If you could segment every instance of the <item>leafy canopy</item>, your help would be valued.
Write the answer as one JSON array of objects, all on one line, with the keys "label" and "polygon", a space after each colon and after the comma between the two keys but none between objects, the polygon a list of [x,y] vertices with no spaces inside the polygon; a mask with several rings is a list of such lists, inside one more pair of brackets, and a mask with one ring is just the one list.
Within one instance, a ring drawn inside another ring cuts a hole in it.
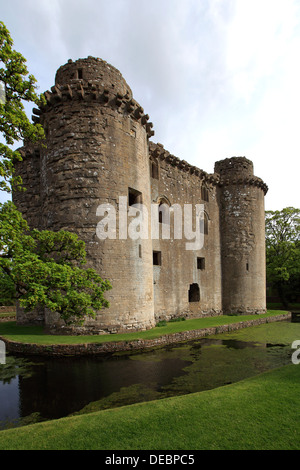
[{"label": "leafy canopy", "polygon": [[300,209],[289,207],[279,211],[266,211],[266,250],[267,272],[267,281],[277,289],[283,303],[287,304],[287,295],[292,291],[296,289],[296,286],[300,284]]},{"label": "leafy canopy", "polygon": [[85,264],[85,243],[78,239],[77,235],[66,231],[55,232],[34,230],[30,231],[26,222],[11,202],[0,205],[0,218],[1,222],[0,235],[0,250],[1,254],[0,263],[3,272],[12,280],[16,287],[16,295],[22,307],[27,311],[42,306],[58,313],[67,325],[73,323],[82,323],[86,316],[94,317],[96,312],[109,305],[104,296],[104,292],[111,288],[110,282],[104,280],[92,269],[82,269],[81,265]]},{"label": "leafy canopy", "polygon": [[25,58],[18,52],[13,49],[13,43],[8,30],[2,21],[0,23],[0,79],[2,90],[0,104],[0,132],[2,135],[5,143],[0,143],[0,190],[4,190],[10,192],[16,185],[21,183],[20,178],[14,178],[14,160],[22,160],[19,152],[11,149],[10,146],[16,142],[22,140],[27,140],[35,143],[44,137],[44,132],[42,126],[38,124],[31,123],[26,114],[23,102],[33,102],[39,105],[43,102],[43,97],[38,96],[36,92],[36,80],[32,75],[28,75]]}]

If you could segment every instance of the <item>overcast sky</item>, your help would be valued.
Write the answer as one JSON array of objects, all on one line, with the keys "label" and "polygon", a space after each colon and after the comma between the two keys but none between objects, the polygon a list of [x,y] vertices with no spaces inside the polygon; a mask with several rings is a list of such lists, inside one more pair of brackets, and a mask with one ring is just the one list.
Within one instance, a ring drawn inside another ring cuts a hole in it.
[{"label": "overcast sky", "polygon": [[300,0],[45,0],[10,0],[2,3],[0,18],[8,28],[14,41],[14,48],[26,57],[29,71],[37,78],[40,93],[53,86],[56,70],[70,58],[74,60],[90,56],[100,57],[118,68],[132,90],[134,97],[153,121],[155,134],[152,140],[163,144],[172,154],[210,173],[214,171],[214,161],[234,156],[245,156],[254,162],[254,173],[263,179],[270,188],[265,201],[267,210],[275,210],[290,206],[299,207],[300,107]]}]

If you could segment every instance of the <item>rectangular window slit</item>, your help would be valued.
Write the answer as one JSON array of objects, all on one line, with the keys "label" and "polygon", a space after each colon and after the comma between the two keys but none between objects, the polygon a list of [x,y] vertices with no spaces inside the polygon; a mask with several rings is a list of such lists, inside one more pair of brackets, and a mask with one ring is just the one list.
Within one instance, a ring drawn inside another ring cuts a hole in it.
[{"label": "rectangular window slit", "polygon": [[128,202],[129,206],[131,206],[135,204],[142,204],[142,193],[132,188],[128,188]]},{"label": "rectangular window slit", "polygon": [[153,265],[159,265],[160,267],[161,263],[161,252],[159,251],[153,251]]},{"label": "rectangular window slit", "polygon": [[198,257],[197,260],[197,269],[202,270],[206,269],[205,268],[205,258],[201,257]]},{"label": "rectangular window slit", "polygon": [[153,161],[150,161],[150,167],[151,177],[154,179],[159,179],[159,172],[158,163]]}]

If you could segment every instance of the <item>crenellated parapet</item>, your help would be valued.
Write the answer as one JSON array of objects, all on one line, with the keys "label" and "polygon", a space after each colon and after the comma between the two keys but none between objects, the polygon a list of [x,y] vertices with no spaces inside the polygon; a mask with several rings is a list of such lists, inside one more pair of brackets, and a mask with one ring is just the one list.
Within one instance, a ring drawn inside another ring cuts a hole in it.
[{"label": "crenellated parapet", "polygon": [[220,178],[218,174],[210,174],[199,168],[195,166],[190,164],[184,160],[182,160],[175,156],[165,149],[163,145],[159,143],[157,144],[150,142],[150,148],[149,146],[150,154],[150,159],[155,160],[165,161],[171,165],[171,166],[176,167],[180,170],[188,173],[192,175],[196,175],[200,180],[216,185],[220,185]]},{"label": "crenellated parapet", "polygon": [[221,178],[220,181],[219,185],[220,187],[224,186],[235,185],[248,185],[257,187],[262,189],[265,195],[266,194],[268,190],[268,186],[265,184],[263,180],[258,177],[254,176],[250,178],[244,177],[229,179],[231,178]]},{"label": "crenellated parapet", "polygon": [[259,178],[254,175],[253,163],[244,157],[231,157],[215,163],[215,172],[220,175],[220,214],[223,298],[223,312],[227,314],[240,313],[263,313],[266,307],[265,300],[265,243],[264,228],[265,224],[264,197],[268,189],[266,184]]},{"label": "crenellated parapet", "polygon": [[219,161],[215,163],[215,173],[220,174],[219,185],[220,187],[224,186],[233,185],[246,185],[255,186],[261,188],[266,195],[268,187],[261,178],[254,176],[253,171],[253,162],[244,157],[232,157]]},{"label": "crenellated parapet", "polygon": [[[80,101],[90,103],[99,103],[100,106],[111,108],[124,115],[127,115],[140,124],[145,128],[148,138],[152,137],[154,134],[152,122],[149,122],[149,115],[145,113],[143,109],[136,100],[133,99],[131,90],[128,86],[118,70],[107,64],[104,60],[91,58],[85,59],[80,59],[75,62],[70,61],[64,66],[59,69],[56,76],[55,85],[44,93],[46,104],[37,109],[33,109],[32,121],[43,123],[43,114],[51,109],[71,101]],[[90,70],[92,64],[92,71]]]},{"label": "crenellated parapet", "polygon": [[[154,131],[148,115],[134,98],[132,91],[119,71],[101,58],[88,57],[74,61],[70,60],[57,70],[53,86],[44,93],[43,105],[33,111],[33,122],[40,122],[45,131],[45,140],[38,146],[25,143],[20,152],[24,160],[16,165],[16,174],[21,176],[27,191],[14,193],[14,201],[32,228],[71,231],[85,242],[88,266],[100,273],[102,278],[110,280],[113,287],[106,295],[111,307],[96,313],[95,319],[87,319],[81,329],[72,332],[92,334],[129,331],[152,328],[159,319],[167,319],[177,316],[197,316],[240,313],[260,313],[265,311],[265,225],[264,196],[268,189],[265,183],[254,175],[253,163],[244,157],[234,157],[216,162],[213,173],[209,173],[173,155],[161,144],[150,141]],[[66,333],[65,327],[56,312],[46,311],[42,314],[34,312],[26,318],[18,311],[18,322],[43,322],[49,331]],[[200,202],[204,207],[204,220],[198,224],[196,211]],[[164,218],[164,203],[172,207],[169,223]],[[190,225],[188,214],[190,208],[193,216]],[[204,234],[199,245],[198,234]],[[152,205],[158,212],[157,218]]]},{"label": "crenellated parapet", "polygon": [[215,172],[210,174],[199,168],[173,155],[164,148],[163,144],[150,142],[149,151],[150,149],[150,160],[156,160],[165,161],[170,164],[170,165],[188,173],[198,176],[200,180],[216,185],[220,187],[231,185],[246,185],[255,186],[261,188],[266,195],[268,187],[262,179],[253,175],[253,163],[244,157],[233,157],[215,163]]}]

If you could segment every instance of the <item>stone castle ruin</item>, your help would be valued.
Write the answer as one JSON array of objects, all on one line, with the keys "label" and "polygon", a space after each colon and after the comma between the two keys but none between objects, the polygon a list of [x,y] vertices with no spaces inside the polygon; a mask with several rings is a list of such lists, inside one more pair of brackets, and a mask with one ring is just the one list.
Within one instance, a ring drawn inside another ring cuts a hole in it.
[{"label": "stone castle ruin", "polygon": [[[79,332],[98,334],[152,328],[159,320],[177,317],[196,317],[229,314],[261,313],[266,311],[265,260],[265,223],[264,200],[267,188],[263,181],[254,175],[252,162],[243,157],[228,158],[215,163],[214,173],[210,174],[170,154],[161,144],[152,142],[153,126],[143,108],[135,101],[131,90],[118,70],[101,59],[90,57],[74,61],[70,60],[57,70],[54,87],[45,93],[46,105],[34,111],[33,119],[43,125],[46,137],[46,145],[35,148],[26,145],[22,148],[23,162],[17,167],[27,191],[14,193],[14,202],[32,228],[74,231],[86,244],[88,266],[93,268],[105,279],[109,280],[114,288],[105,294],[111,306],[99,312],[95,320],[87,319]],[[179,221],[184,219],[184,204],[194,209],[201,206],[202,218],[193,217],[194,231],[199,221],[202,244],[187,250],[187,244],[193,241],[184,236],[174,238],[175,208],[179,209]],[[55,313],[40,310],[25,315],[19,310],[18,323],[40,323],[57,332],[63,325]],[[144,222],[150,236],[130,237],[121,222],[129,224],[132,219],[129,212],[140,205],[149,216]],[[116,218],[112,237],[99,236],[99,224],[110,211]],[[150,227],[156,217],[157,229],[155,237]],[[162,236],[164,228],[171,236]],[[109,208],[101,212],[100,208]]]}]

